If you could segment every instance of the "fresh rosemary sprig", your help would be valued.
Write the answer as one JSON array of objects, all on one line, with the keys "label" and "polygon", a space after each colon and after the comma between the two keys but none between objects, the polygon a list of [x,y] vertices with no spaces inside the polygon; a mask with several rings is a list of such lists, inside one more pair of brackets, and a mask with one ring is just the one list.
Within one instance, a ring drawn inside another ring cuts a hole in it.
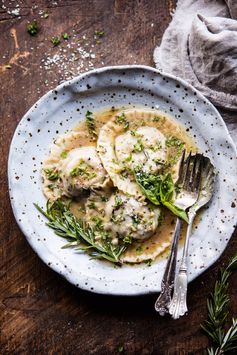
[{"label": "fresh rosemary sprig", "polygon": [[75,247],[79,250],[82,250],[90,254],[91,258],[105,259],[111,262],[116,263],[120,263],[119,259],[122,253],[126,250],[127,246],[126,244],[119,245],[115,246],[111,244],[109,240],[103,240],[103,243],[97,243],[95,240],[95,232],[93,228],[89,225],[76,218],[69,210],[69,205],[62,201],[59,199],[53,202],[48,201],[46,207],[46,212],[38,205],[34,204],[38,211],[44,215],[48,220],[47,225],[54,230],[55,234],[68,240],[69,243],[63,247]]},{"label": "fresh rosemary sprig", "polygon": [[220,269],[220,275],[218,279],[215,284],[214,291],[210,296],[207,301],[208,315],[208,319],[201,326],[204,331],[210,336],[214,343],[215,347],[207,349],[208,355],[220,355],[237,349],[237,318],[232,319],[232,324],[226,332],[225,326],[229,312],[228,307],[229,303],[228,288],[228,280],[231,274],[233,269],[237,266],[237,253],[231,260],[228,266],[224,269]]}]

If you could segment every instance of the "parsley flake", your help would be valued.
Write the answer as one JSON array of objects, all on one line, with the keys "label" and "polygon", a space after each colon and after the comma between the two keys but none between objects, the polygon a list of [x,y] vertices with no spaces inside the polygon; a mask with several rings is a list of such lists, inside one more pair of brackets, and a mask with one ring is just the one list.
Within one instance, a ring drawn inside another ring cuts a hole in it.
[{"label": "parsley flake", "polygon": [[124,113],[122,113],[122,114],[116,117],[116,121],[115,122],[120,125],[123,125],[125,130],[127,130],[129,127],[129,122],[128,122]]},{"label": "parsley flake", "polygon": [[35,36],[39,31],[39,26],[36,20],[34,20],[34,21],[28,24],[27,27],[27,31],[31,36]]},{"label": "parsley flake", "polygon": [[68,40],[69,38],[69,37],[68,33],[64,33],[63,32],[62,37],[64,40]]},{"label": "parsley flake", "polygon": [[102,38],[105,34],[105,32],[103,31],[95,31],[94,33],[96,37]]},{"label": "parsley flake", "polygon": [[68,152],[66,151],[62,151],[60,155],[60,157],[64,159],[67,158],[68,154]]},{"label": "parsley flake", "polygon": [[136,144],[134,144],[133,150],[135,153],[142,152],[144,150],[144,146],[141,139],[139,137]]},{"label": "parsley flake", "polygon": [[56,36],[54,37],[52,37],[51,41],[54,46],[58,46],[61,42],[60,38]]},{"label": "parsley flake", "polygon": [[123,205],[123,201],[121,197],[119,195],[115,195],[115,207],[119,207],[119,206]]},{"label": "parsley flake", "polygon": [[93,137],[94,140],[97,136],[96,129],[95,120],[93,116],[93,113],[89,111],[87,111],[86,114],[86,122],[88,129],[89,132]]},{"label": "parsley flake", "polygon": [[48,180],[53,181],[53,180],[57,180],[59,177],[59,171],[55,168],[48,168],[44,169],[44,172]]}]

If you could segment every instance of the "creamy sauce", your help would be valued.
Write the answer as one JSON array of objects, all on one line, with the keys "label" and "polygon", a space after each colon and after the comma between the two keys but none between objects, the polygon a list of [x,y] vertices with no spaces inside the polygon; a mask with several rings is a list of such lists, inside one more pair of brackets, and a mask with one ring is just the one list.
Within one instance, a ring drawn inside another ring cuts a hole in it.
[{"label": "creamy sauce", "polygon": [[[161,131],[165,135],[171,135],[175,136],[179,139],[184,142],[186,147],[187,151],[197,152],[198,150],[197,146],[192,137],[187,134],[186,129],[173,118],[163,112],[159,114],[160,120],[151,124],[155,127]],[[96,126],[96,130],[98,134],[102,126],[110,120],[116,113],[121,111],[127,109],[126,107],[122,107],[122,108],[98,110],[98,111],[93,113],[95,118]],[[83,137],[80,141],[80,145],[78,146],[89,145],[96,146],[96,141],[92,141],[90,134],[85,134],[87,131],[87,126],[85,120],[74,127],[73,126],[73,130],[83,133]],[[137,107],[140,109],[143,107]]]},{"label": "creamy sauce", "polygon": [[[144,261],[144,253],[147,259],[154,259],[154,254],[157,253],[157,246],[161,245],[158,257],[166,257],[167,253],[166,252],[171,242],[175,227],[176,217],[165,208],[161,208],[162,212],[161,222],[153,236],[146,240],[141,242],[137,241],[133,241],[133,243],[120,258],[124,262],[135,263]],[[160,111],[156,110],[157,114],[157,120],[146,122],[130,122],[129,129],[136,129],[143,126],[147,126],[156,128],[167,137],[171,135],[176,137],[185,144],[185,148],[187,152],[192,151],[193,153],[198,151],[197,146],[193,139],[186,131],[185,127],[179,124],[175,119]],[[70,150],[75,148],[79,148],[85,146],[96,146],[97,142],[88,131],[87,122],[83,121],[71,129],[79,135],[66,142],[66,150]],[[118,112],[128,109],[126,106],[114,109],[105,109],[93,112],[94,122],[95,120],[96,133],[99,134],[101,127],[106,123],[111,120],[114,115]],[[75,199],[72,201],[71,208],[72,213],[77,217],[81,219],[85,219],[85,204],[87,199],[85,196],[79,199]],[[183,222],[181,232],[181,244],[186,232],[186,223]],[[172,159],[172,147],[169,154]],[[139,106],[137,109],[148,109]],[[196,219],[194,224],[198,224],[198,219]],[[48,162],[52,163],[49,158]]]}]

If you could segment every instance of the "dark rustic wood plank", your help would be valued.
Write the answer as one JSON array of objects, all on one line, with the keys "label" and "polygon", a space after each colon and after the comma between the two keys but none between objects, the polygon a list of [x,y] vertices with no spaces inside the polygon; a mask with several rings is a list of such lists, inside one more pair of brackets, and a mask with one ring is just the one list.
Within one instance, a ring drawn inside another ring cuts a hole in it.
[{"label": "dark rustic wood plank", "polygon": [[[0,198],[1,202],[0,219],[1,224],[0,255],[0,338],[0,353],[5,354],[118,354],[121,344],[126,354],[201,354],[209,342],[198,326],[206,316],[206,297],[213,286],[218,267],[226,262],[236,249],[237,243],[234,236],[220,261],[190,285],[189,296],[190,315],[175,322],[168,318],[160,318],[153,310],[154,296],[131,298],[110,297],[91,294],[77,289],[46,267],[31,249],[16,224],[11,210],[8,196],[6,170],[8,150],[15,127],[23,115],[34,102],[51,88],[55,87],[60,80],[68,77],[67,71],[76,72],[77,62],[68,62],[67,69],[58,64],[46,69],[44,60],[57,54],[64,55],[67,60],[77,44],[68,49],[67,44],[80,40],[81,47],[86,48],[86,42],[94,55],[93,66],[124,64],[135,63],[153,65],[152,56],[154,46],[158,43],[171,18],[170,13],[175,1],[126,0],[36,1],[20,1],[20,18],[13,15],[12,10],[16,9],[14,3],[6,0],[0,14],[1,47],[0,66],[1,84],[0,107],[1,112],[0,119],[1,150],[0,159]],[[72,38],[54,49],[49,39],[65,31],[72,36],[74,30],[78,38]],[[35,18],[39,21],[41,29],[37,37],[30,37],[26,30],[27,23]],[[236,293],[237,280],[232,278],[231,283],[232,311],[236,313],[237,308]],[[101,44],[96,44],[94,37],[94,30],[104,30],[106,34],[101,40]],[[42,18],[41,10],[50,13],[47,19]],[[6,70],[5,65],[10,63],[12,68]],[[63,48],[67,52],[59,52]]]}]

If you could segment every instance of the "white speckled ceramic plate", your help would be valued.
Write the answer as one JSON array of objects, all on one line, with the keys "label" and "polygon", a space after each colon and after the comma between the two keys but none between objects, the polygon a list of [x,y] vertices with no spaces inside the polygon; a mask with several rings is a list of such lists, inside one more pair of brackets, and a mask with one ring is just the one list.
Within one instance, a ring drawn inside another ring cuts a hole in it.
[{"label": "white speckled ceramic plate", "polygon": [[143,105],[151,108],[159,104],[160,109],[172,115],[186,127],[194,138],[201,150],[211,158],[218,172],[214,197],[208,209],[204,211],[202,220],[194,231],[190,241],[189,258],[189,281],[193,280],[218,259],[230,239],[236,220],[237,209],[236,205],[237,177],[236,150],[224,123],[214,106],[187,83],[170,75],[163,74],[153,68],[142,66],[122,66],[118,67],[109,67],[91,71],[61,85],[41,98],[25,115],[15,131],[10,150],[8,171],[10,196],[15,217],[21,229],[32,247],[43,261],[77,287],[95,292],[116,295],[137,295],[160,291],[161,279],[165,265],[165,260],[158,260],[150,267],[143,264],[132,266],[126,265],[117,269],[111,264],[96,260],[92,260],[85,254],[78,254],[75,250],[61,248],[66,241],[58,237],[46,226],[44,220],[33,206],[34,201],[44,206],[46,202],[41,190],[41,163],[47,154],[51,143],[58,133],[63,133],[74,126],[79,120],[83,119],[87,110],[93,111],[105,107]]}]

